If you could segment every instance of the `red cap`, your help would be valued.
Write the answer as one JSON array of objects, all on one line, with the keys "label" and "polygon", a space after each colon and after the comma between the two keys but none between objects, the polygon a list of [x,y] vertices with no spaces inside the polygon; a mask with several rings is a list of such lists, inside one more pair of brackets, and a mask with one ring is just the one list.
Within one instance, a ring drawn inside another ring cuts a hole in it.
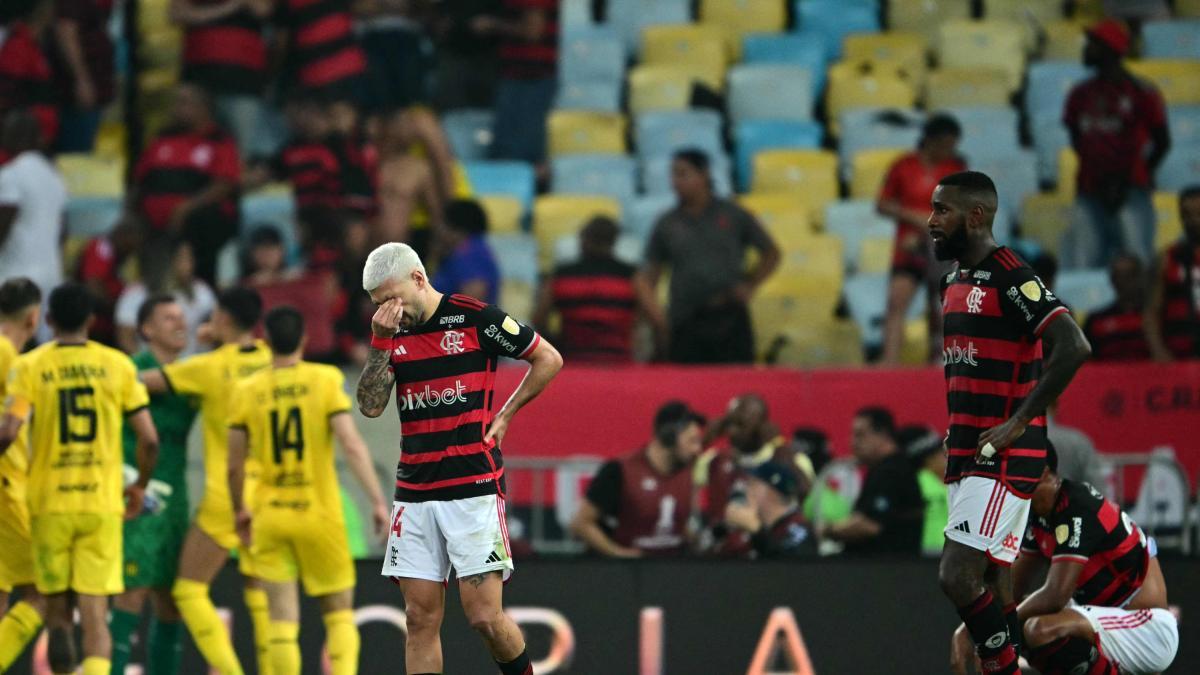
[{"label": "red cap", "polygon": [[1128,55],[1131,41],[1130,34],[1123,23],[1115,19],[1110,18],[1101,21],[1088,29],[1087,34],[1106,45],[1120,56]]}]

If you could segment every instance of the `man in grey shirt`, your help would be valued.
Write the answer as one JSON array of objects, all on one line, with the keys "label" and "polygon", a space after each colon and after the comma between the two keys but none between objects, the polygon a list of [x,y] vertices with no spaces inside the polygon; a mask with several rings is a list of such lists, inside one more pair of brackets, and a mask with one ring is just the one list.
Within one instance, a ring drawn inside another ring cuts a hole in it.
[{"label": "man in grey shirt", "polygon": [[[660,217],[654,228],[646,250],[646,262],[639,279],[648,314],[660,336],[669,336],[669,360],[680,363],[746,363],[754,361],[754,340],[747,304],[753,292],[779,265],[780,251],[755,217],[731,201],[715,197],[706,153],[692,149],[677,152],[672,161],[672,184],[679,201],[677,206]],[[654,292],[665,266],[671,269],[668,310],[665,316]],[[745,269],[746,248],[758,249],[758,263],[750,270]]]}]

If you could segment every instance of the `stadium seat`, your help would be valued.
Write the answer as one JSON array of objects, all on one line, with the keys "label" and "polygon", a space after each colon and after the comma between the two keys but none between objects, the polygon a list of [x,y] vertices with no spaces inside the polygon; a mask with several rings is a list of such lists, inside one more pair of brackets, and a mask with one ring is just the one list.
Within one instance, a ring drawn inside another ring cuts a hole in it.
[{"label": "stadium seat", "polygon": [[819,123],[810,121],[805,122],[769,120],[749,120],[737,124],[734,129],[734,138],[738,183],[745,190],[752,182],[751,162],[754,155],[761,150],[790,148],[813,149],[820,147],[823,134],[823,129]]},{"label": "stadium seat", "polygon": [[862,240],[858,257],[855,267],[858,274],[886,274],[890,271],[895,241],[895,237],[867,237]]},{"label": "stadium seat", "polygon": [[1178,241],[1183,235],[1182,219],[1179,211],[1178,194],[1173,192],[1158,191],[1153,194],[1153,201],[1156,217],[1156,229],[1154,247],[1155,251],[1161,251]]},{"label": "stadium seat", "polygon": [[1200,142],[1195,142],[1188,144],[1179,144],[1173,142],[1169,153],[1155,173],[1157,188],[1172,191],[1178,191],[1191,186],[1200,185]]},{"label": "stadium seat", "polygon": [[1062,270],[1057,276],[1053,291],[1073,312],[1089,314],[1112,303],[1116,297],[1109,280],[1109,275],[1106,269],[1090,269]]},{"label": "stadium seat", "polygon": [[699,16],[702,24],[711,26],[725,33],[727,42],[733,49],[735,58],[740,55],[741,40],[746,34],[755,32],[770,33],[782,31],[785,27],[787,20],[786,6],[778,0],[741,0],[735,3],[728,0],[701,0],[699,6]]},{"label": "stadium seat", "polygon": [[120,158],[90,154],[61,154],[54,160],[66,187],[68,195],[75,197],[120,197],[124,191],[125,161]]},{"label": "stadium seat", "polygon": [[567,84],[586,81],[602,81],[617,82],[622,81],[626,63],[626,51],[618,35],[591,34],[564,40],[560,52],[559,70],[561,81]]},{"label": "stadium seat", "polygon": [[1004,71],[1009,93],[1015,92],[1021,85],[1025,67],[1025,54],[1021,24],[1005,20],[949,20],[942,23],[939,30],[938,51],[939,64],[950,65],[957,69],[974,70],[986,68]]},{"label": "stadium seat", "polygon": [[798,191],[802,193],[809,204],[814,220],[821,221],[826,204],[837,199],[839,191],[837,172],[837,156],[826,150],[767,150],[756,155],[753,160],[753,192],[785,192]]},{"label": "stadium seat", "polygon": [[1159,59],[1146,59],[1127,62],[1128,69],[1136,75],[1150,80],[1160,89],[1167,105],[1187,105],[1200,104],[1200,61]]},{"label": "stadium seat", "polygon": [[[616,240],[613,250],[614,256],[619,260],[634,266],[640,266],[643,260],[645,244],[642,239],[626,234],[620,234]],[[580,237],[575,235],[561,237],[555,242],[553,252],[553,262],[555,266],[566,264],[578,261],[581,254]]]},{"label": "stadium seat", "polygon": [[625,117],[618,113],[611,113],[576,111],[552,111],[548,118],[547,125],[549,152],[551,157],[573,154],[598,154],[602,153],[623,154],[626,150],[625,136],[627,123]]},{"label": "stadium seat", "polygon": [[1071,17],[1077,20],[1092,22],[1105,18],[1106,14],[1105,4],[1104,0],[1074,0]]},{"label": "stadium seat", "polygon": [[969,68],[961,67],[942,68],[932,71],[927,75],[924,97],[925,108],[930,110],[953,107],[968,106],[981,106],[1004,107],[1008,105],[1011,93],[1006,75],[1002,70],[980,66]]},{"label": "stadium seat", "polygon": [[105,196],[83,197],[72,195],[67,198],[64,216],[67,236],[72,238],[87,239],[108,233],[122,216],[124,209],[123,199],[118,196]]},{"label": "stadium seat", "polygon": [[1048,61],[1074,61],[1078,62],[1081,58],[1086,40],[1085,30],[1087,23],[1075,20],[1061,20],[1047,23],[1044,31],[1045,41],[1042,47],[1041,58]]},{"label": "stadium seat", "polygon": [[94,153],[103,156],[124,159],[127,153],[128,129],[124,123],[118,120],[101,121],[94,144]]},{"label": "stadium seat", "polygon": [[542,270],[547,270],[553,258],[554,244],[560,237],[576,235],[585,223],[595,215],[606,215],[620,222],[621,206],[619,201],[610,197],[595,195],[554,195],[540,196],[535,202],[533,216],[533,233],[537,240],[539,248],[539,261]]},{"label": "stadium seat", "polygon": [[828,61],[824,37],[814,34],[759,34],[745,35],[742,44],[742,64],[773,64],[790,65],[807,68],[810,74],[810,83],[813,87],[812,95],[815,100],[823,89],[826,77],[825,73]]},{"label": "stadium seat", "polygon": [[247,235],[262,225],[270,225],[279,231],[284,243],[284,247],[290,259],[299,253],[299,239],[296,227],[296,209],[291,191],[286,189],[280,190],[269,187],[244,196],[239,202],[240,218],[239,230],[242,236]]},{"label": "stadium seat", "polygon": [[563,36],[564,42],[575,35],[594,32],[600,29],[593,19],[591,0],[562,0],[560,10],[560,29]]},{"label": "stadium seat", "polygon": [[914,148],[919,139],[925,115],[921,111],[877,108],[859,108],[846,111],[840,117],[840,129],[839,156],[843,171],[843,178],[849,182],[851,161],[855,154],[863,149],[898,147]]},{"label": "stadium seat", "polygon": [[1038,33],[1050,22],[1061,20],[1063,16],[1061,3],[1038,0],[984,0],[984,17],[989,20],[1001,19],[1010,21],[1020,26],[1022,30],[1023,44],[1026,52],[1033,52],[1038,42]]},{"label": "stadium seat", "polygon": [[1143,24],[1142,31],[1143,57],[1155,59],[1179,59],[1200,60],[1200,20],[1171,20],[1169,21],[1151,21]]},{"label": "stadium seat", "polygon": [[1044,115],[1048,117],[1053,116],[1061,120],[1068,94],[1075,85],[1086,79],[1089,75],[1088,69],[1077,61],[1046,61],[1032,63],[1027,74],[1027,85],[1025,93],[1024,108],[1026,114],[1031,120]]},{"label": "stadium seat", "polygon": [[1073,206],[1071,199],[1053,193],[1039,193],[1028,196],[1022,205],[1019,218],[1020,228],[1023,237],[1034,241],[1047,251],[1058,256],[1062,244],[1062,240],[1069,227]]},{"label": "stadium seat", "polygon": [[824,222],[825,232],[840,239],[845,256],[844,263],[847,270],[855,273],[863,240],[871,238],[895,238],[895,223],[876,211],[876,201],[872,199],[841,200],[828,204],[825,209]]},{"label": "stadium seat", "polygon": [[918,83],[922,82],[928,69],[928,45],[922,34],[893,31],[886,33],[863,33],[848,35],[844,39],[843,56],[847,61],[865,61],[894,63],[899,65],[909,76],[911,80]]},{"label": "stadium seat", "polygon": [[513,280],[532,286],[538,282],[538,242],[531,234],[488,234],[487,239],[497,262],[501,279],[506,281]]},{"label": "stadium seat", "polygon": [[958,120],[963,132],[958,151],[966,157],[968,165],[1007,155],[1021,147],[1018,131],[1019,119],[1016,109],[1009,107],[954,107],[943,110]]},{"label": "stadium seat", "polygon": [[449,111],[442,116],[442,125],[455,157],[461,161],[467,161],[487,158],[492,141],[494,118],[491,109],[460,109]]},{"label": "stadium seat", "polygon": [[555,103],[555,109],[572,110],[581,110],[607,112],[616,112],[620,110],[622,85],[620,80],[612,81],[605,80],[591,81],[560,82]]},{"label": "stadium seat", "polygon": [[682,148],[697,148],[713,156],[723,153],[722,121],[719,113],[711,110],[647,112],[637,115],[634,122],[634,139],[639,157],[645,158],[669,155]]},{"label": "stadium seat", "polygon": [[[671,164],[673,159],[671,154],[659,154],[654,156],[641,158],[641,163],[643,190],[646,194],[673,194],[671,184]],[[730,160],[723,152],[709,154],[710,168],[715,194],[726,198],[734,193],[733,184],[731,179],[732,171]]]},{"label": "stadium seat", "polygon": [[752,193],[739,197],[738,201],[741,206],[756,216],[781,250],[787,252],[805,245],[815,235],[809,216],[811,210],[801,196],[783,193],[757,194]]},{"label": "stadium seat", "polygon": [[798,28],[804,32],[820,34],[827,37],[826,44],[830,58],[836,58],[841,55],[843,38],[850,33],[874,33],[880,31],[879,14],[878,8],[869,4],[848,3],[841,0],[795,0],[795,12]]},{"label": "stadium seat", "polygon": [[552,159],[551,164],[551,189],[554,193],[607,195],[622,202],[632,199],[637,192],[637,162],[631,157],[623,155],[573,155]]},{"label": "stadium seat", "polygon": [[737,66],[730,70],[728,77],[728,110],[734,124],[746,120],[760,120],[764,119],[806,121],[812,119],[813,104],[811,77],[807,69],[799,66],[760,64]]},{"label": "stadium seat", "polygon": [[[885,317],[889,282],[889,275],[885,272],[880,274],[857,274],[845,280],[843,291],[849,313],[854,322],[858,325],[864,347],[880,347],[883,339],[883,325]],[[906,316],[911,320],[920,320],[926,311],[928,302],[926,293],[916,293]]]},{"label": "stadium seat", "polygon": [[785,252],[778,270],[759,287],[758,295],[762,297],[791,296],[805,300],[813,305],[813,314],[817,316],[830,316],[839,301],[844,273],[842,262],[843,253],[840,240],[829,235],[815,234],[800,245]]},{"label": "stadium seat", "polygon": [[488,232],[496,234],[516,234],[522,231],[523,214],[525,210],[521,201],[509,195],[494,195],[478,194],[476,198],[487,217],[488,223]]},{"label": "stadium seat", "polygon": [[1176,0],[1174,4],[1176,16],[1183,17],[1200,17],[1200,0]]},{"label": "stadium seat", "polygon": [[773,365],[785,367],[808,368],[822,366],[855,367],[863,365],[864,361],[861,339],[857,326],[853,322],[834,318],[791,323],[778,334],[763,357]]},{"label": "stadium seat", "polygon": [[629,110],[634,114],[656,111],[685,110],[690,106],[694,86],[697,78],[694,73],[686,69],[671,65],[656,64],[634,66],[629,72]]},{"label": "stadium seat", "polygon": [[1011,154],[972,164],[972,169],[983,172],[990,176],[996,184],[999,195],[999,209],[1011,216],[1018,213],[1026,197],[1039,191],[1036,154],[1031,150],[1015,149]]},{"label": "stadium seat", "polygon": [[645,64],[659,63],[672,65],[694,63],[712,67],[724,68],[730,61],[730,50],[725,33],[712,25],[684,24],[651,26],[643,29],[641,39],[641,62]]},{"label": "stadium seat", "polygon": [[628,53],[633,53],[640,47],[643,30],[649,26],[687,24],[692,21],[690,0],[609,0],[607,11],[608,20],[615,25],[622,36]]},{"label": "stadium seat", "polygon": [[892,74],[878,74],[831,67],[829,74],[829,85],[827,93],[827,114],[833,122],[831,131],[836,135],[838,131],[836,123],[843,112],[856,108],[873,108],[888,107],[906,109],[914,106],[916,99],[915,87],[909,82]]},{"label": "stadium seat", "polygon": [[671,192],[659,192],[636,197],[627,204],[624,210],[623,230],[643,241],[647,240],[659,218],[677,205],[677,197]]},{"label": "stadium seat", "polygon": [[1068,145],[1060,149],[1058,161],[1058,180],[1056,192],[1069,200],[1075,198],[1079,161],[1074,149]]},{"label": "stadium seat", "polygon": [[1168,109],[1167,116],[1172,144],[1186,144],[1200,142],[1200,105],[1190,105],[1188,106],[1173,106]]},{"label": "stadium seat", "polygon": [[1035,151],[1038,157],[1038,173],[1042,182],[1055,184],[1059,181],[1059,156],[1063,149],[1070,147],[1070,136],[1068,131],[1062,123],[1060,115],[1046,114],[1033,118],[1030,122],[1030,129]]},{"label": "stadium seat", "polygon": [[890,31],[901,31],[918,33],[924,36],[930,45],[937,44],[939,26],[942,22],[954,19],[968,19],[971,15],[973,3],[968,0],[888,0],[888,18]]},{"label": "stadium seat", "polygon": [[528,214],[532,207],[535,190],[535,176],[533,167],[525,162],[515,161],[474,161],[463,163],[467,178],[475,194],[506,195],[517,199],[522,206],[522,215]]},{"label": "stadium seat", "polygon": [[899,157],[909,152],[909,148],[878,148],[859,151],[852,159],[851,165],[850,198],[855,199],[877,199],[887,174],[891,167]]}]

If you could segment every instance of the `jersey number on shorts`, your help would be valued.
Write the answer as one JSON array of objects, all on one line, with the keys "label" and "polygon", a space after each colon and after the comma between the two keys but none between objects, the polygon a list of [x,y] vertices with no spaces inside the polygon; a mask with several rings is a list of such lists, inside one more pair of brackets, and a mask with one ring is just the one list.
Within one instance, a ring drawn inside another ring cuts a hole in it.
[{"label": "jersey number on shorts", "polygon": [[273,449],[273,456],[275,464],[283,464],[283,451],[295,451],[297,461],[302,460],[304,448],[304,439],[302,422],[299,407],[290,408],[284,417],[282,427],[280,423],[280,411],[272,410],[270,414],[271,418]]},{"label": "jersey number on shorts", "polygon": [[80,399],[90,399],[94,393],[94,389],[89,386],[59,389],[59,442],[63,445],[71,443],[85,443],[95,441],[97,433],[97,415],[96,410]]}]

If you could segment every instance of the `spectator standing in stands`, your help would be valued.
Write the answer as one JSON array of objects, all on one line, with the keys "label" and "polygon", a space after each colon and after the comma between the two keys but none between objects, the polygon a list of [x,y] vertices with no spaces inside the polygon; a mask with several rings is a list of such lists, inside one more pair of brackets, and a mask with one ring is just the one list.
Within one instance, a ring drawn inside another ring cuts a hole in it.
[{"label": "spectator standing in stands", "polygon": [[0,273],[4,278],[27,277],[37,284],[45,299],[62,282],[62,265],[60,247],[63,218],[67,195],[65,185],[53,165],[42,151],[41,134],[38,121],[29,110],[15,110],[5,115],[0,126],[0,147],[11,159],[0,168]]},{"label": "spectator standing in stands", "polygon": [[499,37],[500,77],[496,84],[495,117],[491,150],[493,158],[525,161],[537,165],[545,160],[546,140],[546,119],[557,91],[558,46],[559,40],[559,0],[503,0],[503,13],[499,16],[480,15],[473,20],[472,29],[478,35]]},{"label": "spectator standing in stands", "polygon": [[532,323],[543,331],[548,330],[551,314],[557,312],[560,318],[560,333],[554,341],[561,353],[573,363],[581,362],[626,363],[633,361],[633,336],[635,321],[645,304],[638,295],[634,279],[636,268],[617,259],[613,252],[619,229],[616,222],[606,216],[598,216],[591,219],[579,233],[580,257],[578,261],[557,267],[541,287]]},{"label": "spectator standing in stands", "polygon": [[169,296],[183,309],[188,338],[181,355],[188,356],[200,350],[198,330],[216,308],[216,296],[209,284],[195,277],[195,263],[191,247],[186,241],[178,240],[173,241],[161,238],[143,247],[138,258],[142,281],[128,285],[116,302],[115,315],[117,346],[131,355],[144,346],[139,341],[139,311],[145,301],[157,296]]},{"label": "spectator standing in stands", "polygon": [[434,79],[434,105],[440,112],[462,108],[486,108],[493,105],[497,78],[497,39],[493,36],[479,34],[475,18],[490,14],[494,6],[493,0],[461,0],[440,8],[432,19],[431,29],[436,45],[436,71]]},{"label": "spectator standing in stands", "polygon": [[408,242],[424,257],[436,242],[434,235],[444,224],[444,210],[450,191],[457,197],[470,196],[457,185],[447,143],[444,149],[427,131],[428,123],[428,112],[414,116],[406,110],[387,117],[379,145],[378,198],[379,206],[375,237],[380,242]]},{"label": "spectator standing in stands", "polygon": [[248,241],[243,272],[243,284],[255,287],[288,281],[297,278],[300,273],[300,269],[290,268],[287,264],[287,252],[284,240],[279,230],[270,224],[257,226],[251,233]]},{"label": "spectator standing in stands", "polygon": [[445,254],[432,278],[433,286],[449,293],[458,293],[479,299],[491,304],[496,304],[499,296],[500,276],[495,257],[486,239],[486,233],[488,229],[487,215],[476,201],[468,200],[457,200],[449,203],[445,211],[446,226],[442,230],[442,241],[439,247]]},{"label": "spectator standing in stands", "polygon": [[88,153],[93,150],[102,112],[115,96],[115,66],[114,47],[108,33],[108,26],[114,0],[54,0],[53,49],[49,50],[61,104],[61,130],[57,145],[58,152]]},{"label": "spectator standing in stands", "polygon": [[940,557],[945,542],[944,531],[949,518],[948,490],[944,482],[947,461],[943,438],[930,428],[918,425],[901,428],[897,433],[897,440],[903,452],[909,459],[917,473],[917,481],[925,506],[920,548],[923,555],[931,557]]},{"label": "spectator standing in stands", "polygon": [[1110,263],[1109,276],[1116,298],[1109,306],[1088,315],[1084,327],[1084,333],[1093,349],[1093,361],[1141,361],[1149,359],[1150,354],[1143,323],[1146,301],[1146,279],[1145,268],[1140,259],[1128,254],[1120,254]]},{"label": "spectator standing in stands", "polygon": [[768,461],[751,470],[747,478],[746,501],[731,502],[725,516],[729,524],[749,535],[754,557],[762,559],[815,556],[817,552],[817,540],[801,509],[799,500],[803,498],[793,470],[789,467]]},{"label": "spectator standing in stands", "polygon": [[269,73],[267,47],[263,37],[264,22],[273,10],[273,0],[170,0],[170,18],[184,28],[183,69],[181,78],[204,88],[211,96],[217,116],[234,137],[243,156],[247,158],[269,156],[275,151],[277,135],[266,118],[267,112],[263,98]]},{"label": "spectator standing in stands", "polygon": [[940,355],[942,347],[937,282],[945,266],[935,261],[926,223],[931,209],[930,200],[934,189],[943,177],[966,169],[966,164],[956,151],[962,133],[960,124],[950,115],[936,114],[926,121],[916,150],[900,157],[889,170],[877,202],[877,210],[881,214],[895,219],[897,224],[884,325],[882,363],[886,365],[898,365],[904,340],[904,328],[909,307],[918,291],[925,292],[929,301],[927,313],[930,327],[930,355]]},{"label": "spectator standing in stands", "polygon": [[[352,0],[363,47],[368,59],[366,107],[370,110],[392,110],[427,102],[430,96],[429,84],[433,47],[425,32],[421,16],[431,3],[424,0]],[[440,12],[445,3],[438,3]]]},{"label": "spectator standing in stands", "polygon": [[142,246],[142,226],[134,218],[125,218],[118,221],[109,233],[92,238],[85,246],[79,257],[74,274],[75,280],[86,286],[92,294],[95,304],[95,310],[88,338],[109,345],[117,345],[114,317],[115,306],[125,287],[125,279],[122,268]]},{"label": "spectator standing in stands", "polygon": [[1054,446],[1057,453],[1059,465],[1058,474],[1077,482],[1086,482],[1101,490],[1106,487],[1105,475],[1094,445],[1090,437],[1080,430],[1060,424],[1057,420],[1057,403],[1047,409],[1047,436],[1050,445]]},{"label": "spectator standing in stands", "polygon": [[1156,266],[1154,282],[1144,321],[1146,335],[1154,361],[1163,362],[1200,357],[1200,184],[1183,190],[1179,196],[1179,207],[1185,235],[1161,255]]},{"label": "spectator standing in stands", "polygon": [[1075,205],[1069,232],[1071,245],[1063,247],[1065,268],[1083,268],[1107,265],[1117,253],[1128,252],[1148,262],[1152,257],[1156,215],[1152,205],[1153,174],[1171,146],[1163,97],[1153,84],[1133,76],[1122,63],[1130,48],[1130,36],[1124,25],[1114,19],[1107,19],[1089,28],[1083,62],[1097,73],[1071,89],[1062,118],[1071,135],[1071,141],[1079,159]]},{"label": "spectator standing in stands", "polygon": [[853,421],[851,442],[854,456],[867,469],[862,488],[849,519],[823,527],[822,537],[843,543],[848,554],[861,555],[886,554],[916,554],[920,550],[925,504],[913,467],[896,442],[894,417],[885,408],[870,407],[859,410]]},{"label": "spectator standing in stands", "polygon": [[[778,248],[755,217],[731,201],[715,197],[708,156],[702,151],[690,149],[677,152],[672,163],[672,184],[680,203],[660,217],[653,229],[646,251],[646,262],[639,280],[651,320],[656,329],[669,335],[669,360],[680,363],[748,363],[754,361],[754,340],[748,305],[754,290],[774,272],[781,258]],[[665,266],[671,268],[668,319],[657,303],[655,289]],[[757,249],[760,258],[753,270],[745,270],[745,255],[749,248]]]},{"label": "spectator standing in stands", "polygon": [[[34,115],[38,122],[42,148],[52,147],[58,135],[60,121],[50,65],[39,44],[37,36],[26,21],[26,16],[36,3],[24,2],[7,2],[0,9],[0,52],[0,115],[19,108],[25,108]],[[43,289],[43,296],[48,296],[50,289]]]},{"label": "spectator standing in stands", "polygon": [[288,76],[286,89],[289,93],[301,91],[327,101],[361,101],[365,92],[366,82],[367,58],[356,37],[348,0],[277,0],[277,10],[274,16],[276,51],[286,54]]},{"label": "spectator standing in stands", "polygon": [[196,261],[197,276],[212,285],[215,281],[217,255],[226,242],[237,233],[237,204],[240,164],[235,140],[215,123],[209,98],[200,87],[189,84],[176,86],[170,124],[144,150],[134,169],[130,204],[154,233],[183,238],[191,244]]},{"label": "spectator standing in stands", "polygon": [[704,419],[681,402],[673,401],[662,406],[655,415],[652,438],[646,447],[626,457],[605,463],[588,486],[586,495],[571,523],[571,532],[602,556],[621,558],[680,555],[686,551],[688,542],[687,531],[692,492],[692,467],[702,447]]}]

